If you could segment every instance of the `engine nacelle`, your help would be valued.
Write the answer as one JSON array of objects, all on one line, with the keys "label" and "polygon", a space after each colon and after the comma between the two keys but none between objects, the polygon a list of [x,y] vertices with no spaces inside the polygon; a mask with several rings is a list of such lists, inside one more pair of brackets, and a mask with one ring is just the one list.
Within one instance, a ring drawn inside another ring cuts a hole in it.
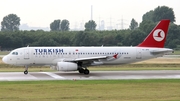
[{"label": "engine nacelle", "polygon": [[60,71],[76,71],[78,69],[78,65],[76,63],[68,62],[58,62],[57,65],[57,70]]}]

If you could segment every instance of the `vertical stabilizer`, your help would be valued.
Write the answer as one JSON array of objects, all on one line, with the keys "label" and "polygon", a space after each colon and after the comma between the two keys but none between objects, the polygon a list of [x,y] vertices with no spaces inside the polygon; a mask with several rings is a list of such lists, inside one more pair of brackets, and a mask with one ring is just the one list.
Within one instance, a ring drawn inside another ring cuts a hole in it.
[{"label": "vertical stabilizer", "polygon": [[167,34],[170,21],[171,20],[165,19],[163,20],[161,20],[156,26],[149,34],[142,43],[139,44],[138,47],[154,47],[163,48],[164,46]]}]

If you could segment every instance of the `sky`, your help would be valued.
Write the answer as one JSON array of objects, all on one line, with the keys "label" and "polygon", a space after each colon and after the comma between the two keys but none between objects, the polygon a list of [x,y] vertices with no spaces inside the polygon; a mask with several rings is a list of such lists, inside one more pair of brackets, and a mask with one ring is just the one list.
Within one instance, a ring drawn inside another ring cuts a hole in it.
[{"label": "sky", "polygon": [[176,19],[176,24],[180,25],[180,11],[179,13],[180,8],[179,3],[180,5],[180,0],[0,0],[0,21],[2,21],[4,16],[5,17],[9,14],[16,14],[21,19],[20,23],[25,24],[32,27],[49,27],[51,22],[52,22],[57,19],[61,20],[65,19],[69,20],[70,24],[70,29],[77,29],[84,28],[84,23],[88,22],[91,18],[91,6],[92,8],[92,18],[97,24],[97,30],[101,24],[101,21],[104,20],[105,29],[106,29],[111,26],[117,29],[121,29],[128,28],[133,17],[139,24],[142,20],[142,16],[147,12],[154,9],[159,6],[167,6],[173,9]]}]

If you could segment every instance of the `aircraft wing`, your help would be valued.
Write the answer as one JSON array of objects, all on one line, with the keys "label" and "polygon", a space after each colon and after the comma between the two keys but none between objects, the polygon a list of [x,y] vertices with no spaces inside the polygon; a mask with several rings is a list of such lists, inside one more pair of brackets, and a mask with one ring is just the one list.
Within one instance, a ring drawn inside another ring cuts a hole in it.
[{"label": "aircraft wing", "polygon": [[64,61],[71,62],[75,62],[82,61],[80,62],[89,61],[96,61],[100,59],[106,59],[107,61],[117,59],[118,55],[119,54],[114,54],[116,55],[104,56],[99,56],[93,57],[79,58],[69,60],[68,58],[68,60],[64,60]]},{"label": "aircraft wing", "polygon": [[95,57],[91,57],[83,58],[78,58],[70,60],[63,60],[65,61],[72,62],[85,61],[93,61],[101,59],[107,59],[109,57],[107,56],[99,56]]}]

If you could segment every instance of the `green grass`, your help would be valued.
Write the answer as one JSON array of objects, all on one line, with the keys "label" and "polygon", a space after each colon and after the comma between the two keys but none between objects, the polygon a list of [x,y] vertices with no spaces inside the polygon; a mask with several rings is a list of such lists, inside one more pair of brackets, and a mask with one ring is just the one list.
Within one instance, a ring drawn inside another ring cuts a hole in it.
[{"label": "green grass", "polygon": [[10,53],[10,51],[0,51],[0,55],[6,55]]},{"label": "green grass", "polygon": [[180,55],[180,50],[175,50],[173,54],[171,55]]},{"label": "green grass", "polygon": [[170,79],[164,79],[160,80],[95,80],[85,81],[87,80],[79,81],[24,81],[20,82],[16,81],[10,82],[0,82],[0,101],[54,101],[106,101],[179,101],[180,99],[180,89],[179,91],[180,85],[180,80],[176,79],[168,80]]}]

